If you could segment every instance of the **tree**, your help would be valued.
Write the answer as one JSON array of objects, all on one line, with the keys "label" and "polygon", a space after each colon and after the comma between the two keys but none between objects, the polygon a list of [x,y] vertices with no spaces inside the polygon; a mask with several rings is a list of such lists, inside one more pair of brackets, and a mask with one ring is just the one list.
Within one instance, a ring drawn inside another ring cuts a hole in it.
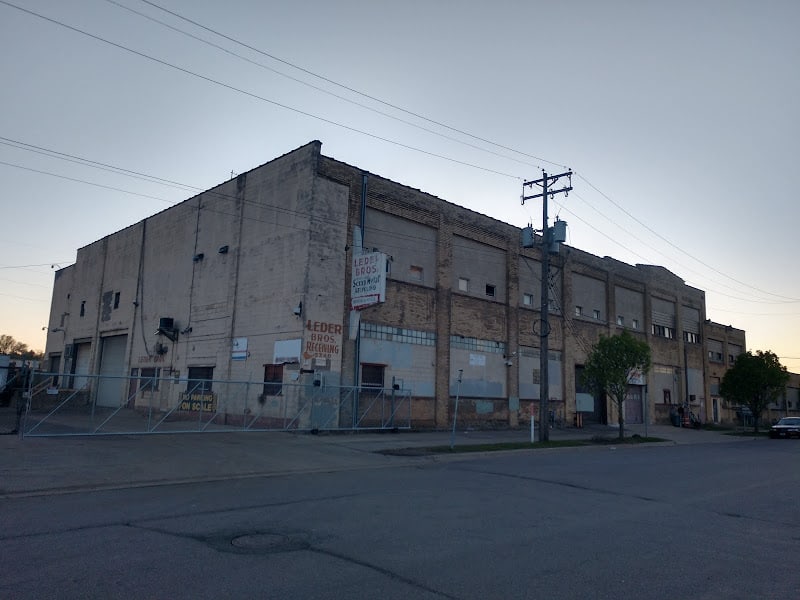
[{"label": "tree", "polygon": [[44,353],[35,351],[29,348],[27,344],[16,340],[12,335],[0,334],[0,355],[8,355],[13,358],[24,359],[41,359]]},{"label": "tree", "polygon": [[28,351],[28,347],[27,344],[18,341],[12,336],[4,334],[0,334],[0,354],[2,354],[16,357]]},{"label": "tree", "polygon": [[651,362],[651,351],[647,343],[634,337],[628,331],[611,337],[601,336],[599,341],[594,346],[584,366],[581,382],[596,395],[604,393],[616,403],[618,411],[619,439],[624,439],[624,416],[623,405],[631,376],[636,372],[648,373]]},{"label": "tree", "polygon": [[771,351],[752,353],[748,351],[737,357],[733,366],[727,370],[720,384],[720,394],[731,403],[748,406],[754,418],[754,431],[758,432],[759,419],[763,411],[770,402],[774,402],[784,391],[789,379],[787,368],[781,365],[777,356]]}]

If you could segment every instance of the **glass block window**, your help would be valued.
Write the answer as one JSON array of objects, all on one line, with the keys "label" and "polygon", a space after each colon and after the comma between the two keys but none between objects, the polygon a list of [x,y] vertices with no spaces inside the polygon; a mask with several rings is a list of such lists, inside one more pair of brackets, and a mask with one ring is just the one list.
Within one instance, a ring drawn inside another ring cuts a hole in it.
[{"label": "glass block window", "polygon": [[504,342],[474,338],[470,337],[465,337],[458,335],[451,335],[450,339],[451,347],[488,353],[505,354],[506,346]]},{"label": "glass block window", "polygon": [[436,336],[435,332],[429,332],[405,328],[374,324],[375,323],[362,322],[360,326],[361,335],[366,338],[379,340],[413,344],[428,346],[435,346]]}]

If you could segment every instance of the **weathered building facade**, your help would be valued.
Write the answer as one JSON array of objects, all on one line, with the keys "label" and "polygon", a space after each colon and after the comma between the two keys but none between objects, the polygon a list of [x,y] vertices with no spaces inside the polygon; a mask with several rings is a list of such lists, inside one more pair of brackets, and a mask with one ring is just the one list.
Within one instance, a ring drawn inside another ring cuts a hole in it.
[{"label": "weathered building facade", "polygon": [[[59,373],[63,387],[77,387],[88,374],[125,375],[181,380],[263,381],[246,394],[260,397],[287,392],[279,384],[313,382],[330,387],[401,388],[411,395],[411,422],[418,427],[446,427],[457,395],[461,398],[460,417],[477,423],[515,426],[528,421],[539,400],[540,248],[521,248],[520,229],[322,155],[320,142],[313,142],[79,250],[76,264],[56,272],[46,353],[50,371]],[[594,341],[624,330],[649,342],[654,366],[648,376],[632,379],[626,409],[626,422],[668,421],[670,405],[686,403],[705,420],[712,420],[714,388],[707,381],[705,294],[660,266],[627,264],[565,246],[551,256],[548,376],[552,417],[570,424],[579,409],[588,420],[616,423],[613,407],[602,398],[591,398],[580,387],[580,370]],[[361,304],[352,284],[368,255],[386,259],[383,302]],[[92,393],[98,403],[113,406],[136,397],[136,390],[100,380]],[[186,400],[187,387],[165,386],[148,392],[164,411]],[[333,423],[346,424],[353,415],[335,414]]]}]

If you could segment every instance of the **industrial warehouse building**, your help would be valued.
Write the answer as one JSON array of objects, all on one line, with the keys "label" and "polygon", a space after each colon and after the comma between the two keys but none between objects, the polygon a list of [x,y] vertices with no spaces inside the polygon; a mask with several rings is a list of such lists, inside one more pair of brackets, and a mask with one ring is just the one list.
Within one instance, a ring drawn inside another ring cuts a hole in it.
[{"label": "industrial warehouse building", "polygon": [[[522,248],[518,228],[322,155],[320,142],[315,141],[78,250],[76,264],[56,271],[46,351],[47,364],[60,389],[85,389],[86,401],[99,406],[155,407],[162,412],[215,412],[232,423],[241,414],[269,420],[271,407],[301,409],[304,387],[341,394],[396,390],[406,398],[412,427],[445,427],[452,417],[455,396],[460,396],[459,417],[479,425],[517,426],[528,421],[539,400],[540,248]],[[616,423],[611,402],[587,395],[580,385],[580,371],[593,342],[624,330],[645,339],[652,349],[653,367],[647,376],[632,379],[625,410],[626,422],[668,422],[670,409],[684,403],[704,421],[732,420],[732,411],[718,398],[718,382],[731,360],[745,349],[744,331],[707,322],[704,294],[661,266],[634,265],[563,246],[551,256],[548,381],[552,417],[569,425],[579,410],[587,421]],[[305,426],[347,427],[360,420],[358,405],[332,401],[324,412],[303,416]],[[218,382],[246,382],[233,397]],[[141,386],[152,378],[160,383]]]}]

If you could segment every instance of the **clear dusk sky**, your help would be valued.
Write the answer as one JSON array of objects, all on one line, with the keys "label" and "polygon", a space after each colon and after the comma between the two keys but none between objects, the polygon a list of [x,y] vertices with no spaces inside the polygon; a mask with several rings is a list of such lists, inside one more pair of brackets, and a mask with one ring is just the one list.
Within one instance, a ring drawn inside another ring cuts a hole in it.
[{"label": "clear dusk sky", "polygon": [[800,2],[767,0],[577,1],[307,0],[303,1],[209,0],[0,0],[0,225],[0,332],[43,350],[54,270],[74,263],[77,249],[314,139],[322,140],[324,154],[517,226],[541,226],[541,203],[520,204],[521,181],[572,168],[574,192],[551,203],[551,214],[568,222],[568,244],[629,263],[661,264],[706,293],[708,318],[746,330],[749,350],[773,350],[791,371],[800,372],[800,284],[795,266],[800,250],[797,193],[800,182]]}]

